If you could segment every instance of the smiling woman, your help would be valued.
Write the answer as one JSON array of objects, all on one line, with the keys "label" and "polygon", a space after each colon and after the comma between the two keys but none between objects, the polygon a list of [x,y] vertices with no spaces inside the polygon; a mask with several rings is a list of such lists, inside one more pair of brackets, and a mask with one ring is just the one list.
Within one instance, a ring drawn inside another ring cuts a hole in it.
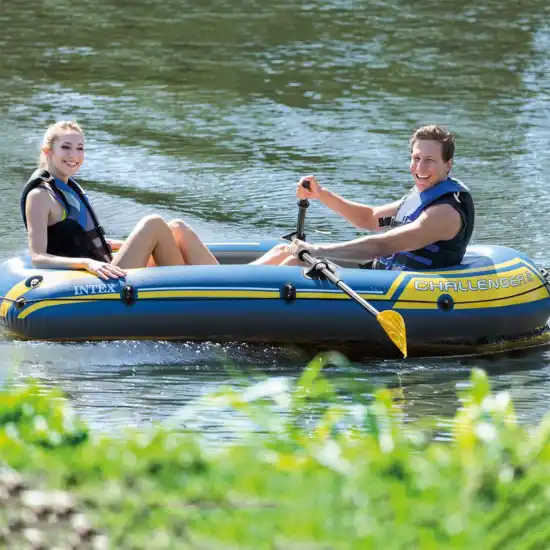
[{"label": "smiling woman", "polygon": [[[49,127],[43,140],[38,169],[32,175],[23,192],[21,202],[22,215],[28,232],[30,255],[35,267],[83,269],[104,279],[117,278],[125,275],[124,269],[144,267],[151,262],[157,265],[214,264],[218,262],[189,226],[179,219],[167,223],[158,215],[147,216],[138,223],[126,241],[108,240],[86,195],[73,178],[84,161],[84,135],[80,126],[74,121],[60,121]],[[113,257],[113,249],[119,249]]]}]

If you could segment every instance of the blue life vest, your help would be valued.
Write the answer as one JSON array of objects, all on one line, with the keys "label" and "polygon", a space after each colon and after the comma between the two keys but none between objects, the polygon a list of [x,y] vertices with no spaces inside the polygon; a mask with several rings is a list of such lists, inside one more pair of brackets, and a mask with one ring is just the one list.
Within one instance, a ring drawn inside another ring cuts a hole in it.
[{"label": "blue life vest", "polygon": [[453,239],[435,242],[423,248],[409,252],[400,252],[386,257],[380,258],[375,261],[377,269],[407,270],[415,270],[438,269],[460,264],[470,240],[474,228],[475,210],[471,195],[467,187],[460,181],[452,178],[448,178],[424,191],[420,192],[416,186],[402,199],[397,212],[394,218],[384,218],[379,220],[379,225],[393,228],[413,222],[430,206],[436,204],[450,204],[460,214],[462,221],[462,228]]},{"label": "blue life vest", "polygon": [[52,176],[46,170],[40,169],[35,171],[27,183],[22,193],[21,200],[21,210],[24,223],[27,228],[26,209],[26,202],[28,195],[32,190],[41,185],[61,204],[63,211],[63,220],[47,227],[47,253],[58,256],[91,258],[96,260],[108,262],[112,260],[111,250],[104,237],[104,232],[86,195],[80,186],[71,177],[66,183]]}]

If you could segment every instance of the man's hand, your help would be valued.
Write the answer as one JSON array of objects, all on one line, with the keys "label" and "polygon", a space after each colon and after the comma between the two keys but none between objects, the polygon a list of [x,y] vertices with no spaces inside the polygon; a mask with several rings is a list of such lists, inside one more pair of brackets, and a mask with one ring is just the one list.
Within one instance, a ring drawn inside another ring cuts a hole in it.
[{"label": "man's hand", "polygon": [[293,255],[300,260],[299,255],[302,251],[307,251],[310,255],[314,256],[317,252],[318,247],[316,245],[302,241],[298,239],[293,239],[290,245],[288,245],[288,249],[289,253]]},{"label": "man's hand", "polygon": [[[301,200],[306,199],[319,199],[320,192],[322,191],[322,187],[319,184],[316,179],[314,175],[310,175],[301,178],[297,185],[296,194],[297,198]],[[307,182],[309,183],[309,189],[306,189],[303,184]]]}]

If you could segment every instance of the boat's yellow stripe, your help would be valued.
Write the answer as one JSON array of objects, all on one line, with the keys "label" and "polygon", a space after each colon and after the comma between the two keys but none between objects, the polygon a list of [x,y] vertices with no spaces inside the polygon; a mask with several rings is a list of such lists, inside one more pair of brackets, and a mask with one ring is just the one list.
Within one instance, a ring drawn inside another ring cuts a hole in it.
[{"label": "boat's yellow stripe", "polygon": [[[393,300],[393,309],[419,309],[432,310],[437,309],[437,299],[443,294],[449,294],[455,300],[454,309],[475,309],[504,306],[532,302],[547,298],[550,295],[546,285],[541,287],[542,277],[532,265],[519,258],[517,258],[492,266],[436,273],[423,273],[418,276],[410,272],[400,272],[385,293],[359,293],[362,298],[373,301],[384,301]],[[279,289],[212,289],[194,289],[138,290],[138,299],[200,298],[205,299],[280,299]],[[35,311],[51,306],[92,302],[100,300],[119,300],[121,295],[117,292],[45,300],[30,304],[17,315],[22,320]],[[72,280],[82,281],[82,276],[96,279],[93,275],[83,272],[67,272],[48,273],[40,287],[52,288],[60,283]],[[350,299],[345,293],[335,289],[334,291],[304,290],[297,290],[297,299],[335,300]],[[0,307],[0,316],[5,316],[12,302],[32,289],[26,287],[25,281],[21,281],[10,289]],[[496,281],[503,278],[509,279],[523,276],[525,284],[500,288],[488,288],[489,281]],[[461,281],[464,287],[469,282],[477,291],[457,287]],[[476,276],[464,277],[467,272],[477,272]],[[405,281],[405,287],[400,294],[396,296]],[[500,272],[515,265],[516,269]],[[480,284],[488,287],[483,290],[478,289]]]},{"label": "boat's yellow stripe", "polygon": [[[454,304],[454,310],[480,309],[484,309],[530,303],[548,298],[548,292],[542,288],[536,291],[525,294],[493,300],[474,302],[458,302]],[[419,309],[424,310],[435,310],[439,308],[436,302],[426,302],[418,303],[396,302],[393,307],[394,309],[403,310]]]},{"label": "boat's yellow stripe", "polygon": [[32,289],[25,285],[26,277],[25,280],[21,281],[12,287],[6,294],[1,304],[0,309],[0,317],[6,317],[8,312],[9,308],[15,300],[23,296],[27,292]]},{"label": "boat's yellow stripe", "polygon": [[[68,282],[72,280],[81,282],[83,277],[98,280],[95,276],[85,271],[64,270],[60,270],[55,272],[45,274],[38,272],[34,274],[39,275],[43,275],[44,279],[39,285],[42,288],[54,288],[59,284]],[[5,298],[1,303],[0,308],[0,317],[5,317],[10,307],[15,300],[22,297],[28,292],[37,287],[27,287],[25,283],[33,274],[29,271],[24,279],[16,284],[6,293]]]},{"label": "boat's yellow stripe", "polygon": [[[209,298],[214,299],[219,298],[270,299],[277,299],[281,296],[278,291],[259,291],[255,292],[239,291],[221,291],[217,293],[206,291],[167,291],[163,293],[157,292],[144,297],[140,292],[140,299],[179,298]],[[472,302],[458,302],[454,303],[454,309],[478,309],[507,306],[526,303],[544,299],[548,297],[548,292],[545,287],[540,287],[527,293],[514,296],[505,296]],[[54,300],[49,300],[33,303],[19,313],[18,318],[24,319],[33,313],[43,308],[60,305],[90,303],[100,300],[120,300],[119,294],[106,294],[83,298],[79,297]],[[437,297],[431,301],[427,300],[407,302],[401,299],[393,304],[393,309],[400,309],[409,310],[413,309],[434,310],[438,308]],[[345,293],[297,292],[297,299],[315,299],[344,300],[350,299]],[[364,299],[371,300],[381,299],[381,295],[361,294]]]},{"label": "boat's yellow stripe", "polygon": [[388,292],[383,296],[386,297],[391,298],[397,290],[403,280],[406,276],[406,273],[400,273],[393,282],[388,290]]},{"label": "boat's yellow stripe", "polygon": [[280,291],[276,290],[245,290],[204,289],[206,290],[138,290],[138,295],[139,299],[177,298],[246,298],[273,299],[280,298]]},{"label": "boat's yellow stripe", "polygon": [[[138,295],[139,299],[191,298],[236,298],[259,299],[280,299],[280,290],[238,290],[206,289],[204,290],[162,290],[138,291]],[[296,299],[348,299],[349,297],[344,293],[339,291],[297,290]],[[361,297],[368,300],[376,300],[385,299],[388,294],[360,293]]]},{"label": "boat's yellow stripe", "polygon": [[412,276],[393,307],[397,309],[437,309],[437,299],[442,295],[448,295],[452,297],[455,309],[475,309],[527,303],[548,298],[549,292],[546,285],[542,286],[540,276],[530,265],[524,262],[520,262],[520,266],[509,271],[469,277],[444,277],[440,275],[426,275]]},{"label": "boat's yellow stripe", "polygon": [[[324,299],[333,300],[346,299],[350,299],[343,291],[331,292],[307,291],[297,291],[296,295],[297,299]],[[376,294],[358,293],[363,299],[368,300],[377,300],[384,299],[386,295],[380,294]]]},{"label": "boat's yellow stripe", "polygon": [[104,294],[102,295],[95,295],[92,297],[83,298],[79,297],[68,298],[52,300],[46,300],[34,303],[33,303],[20,312],[17,319],[24,319],[32,313],[36,311],[47,307],[70,304],[93,302],[98,299],[103,300],[119,300],[120,296],[117,294]]},{"label": "boat's yellow stripe", "polygon": [[495,307],[501,307],[522,304],[534,302],[540,300],[548,299],[549,294],[545,286],[527,293],[495,300],[490,300],[471,303],[466,302],[464,303],[457,303],[455,306],[456,309],[477,309]]}]

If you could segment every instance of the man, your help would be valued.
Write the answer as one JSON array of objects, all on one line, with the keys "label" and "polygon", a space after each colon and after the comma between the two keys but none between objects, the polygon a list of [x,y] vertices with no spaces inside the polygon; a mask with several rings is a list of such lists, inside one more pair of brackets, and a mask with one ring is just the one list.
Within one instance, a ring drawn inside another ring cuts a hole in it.
[{"label": "man", "polygon": [[[455,149],[454,135],[442,127],[431,125],[416,129],[410,141],[411,152],[410,171],[415,185],[409,193],[399,201],[376,207],[349,201],[321,186],[314,176],[306,176],[298,183],[297,196],[301,199],[317,199],[359,228],[375,231],[385,228],[390,230],[377,235],[370,235],[345,242],[317,245],[302,242],[296,239],[289,245],[278,245],[253,263],[264,264],[295,265],[300,262],[296,259],[301,250],[308,250],[312,255],[329,259],[355,261],[363,267],[378,269],[412,270],[437,269],[453,266],[461,262],[473,231],[475,215],[473,201],[467,187],[459,181],[449,177]],[[306,181],[310,183],[307,190],[303,185]]]}]

